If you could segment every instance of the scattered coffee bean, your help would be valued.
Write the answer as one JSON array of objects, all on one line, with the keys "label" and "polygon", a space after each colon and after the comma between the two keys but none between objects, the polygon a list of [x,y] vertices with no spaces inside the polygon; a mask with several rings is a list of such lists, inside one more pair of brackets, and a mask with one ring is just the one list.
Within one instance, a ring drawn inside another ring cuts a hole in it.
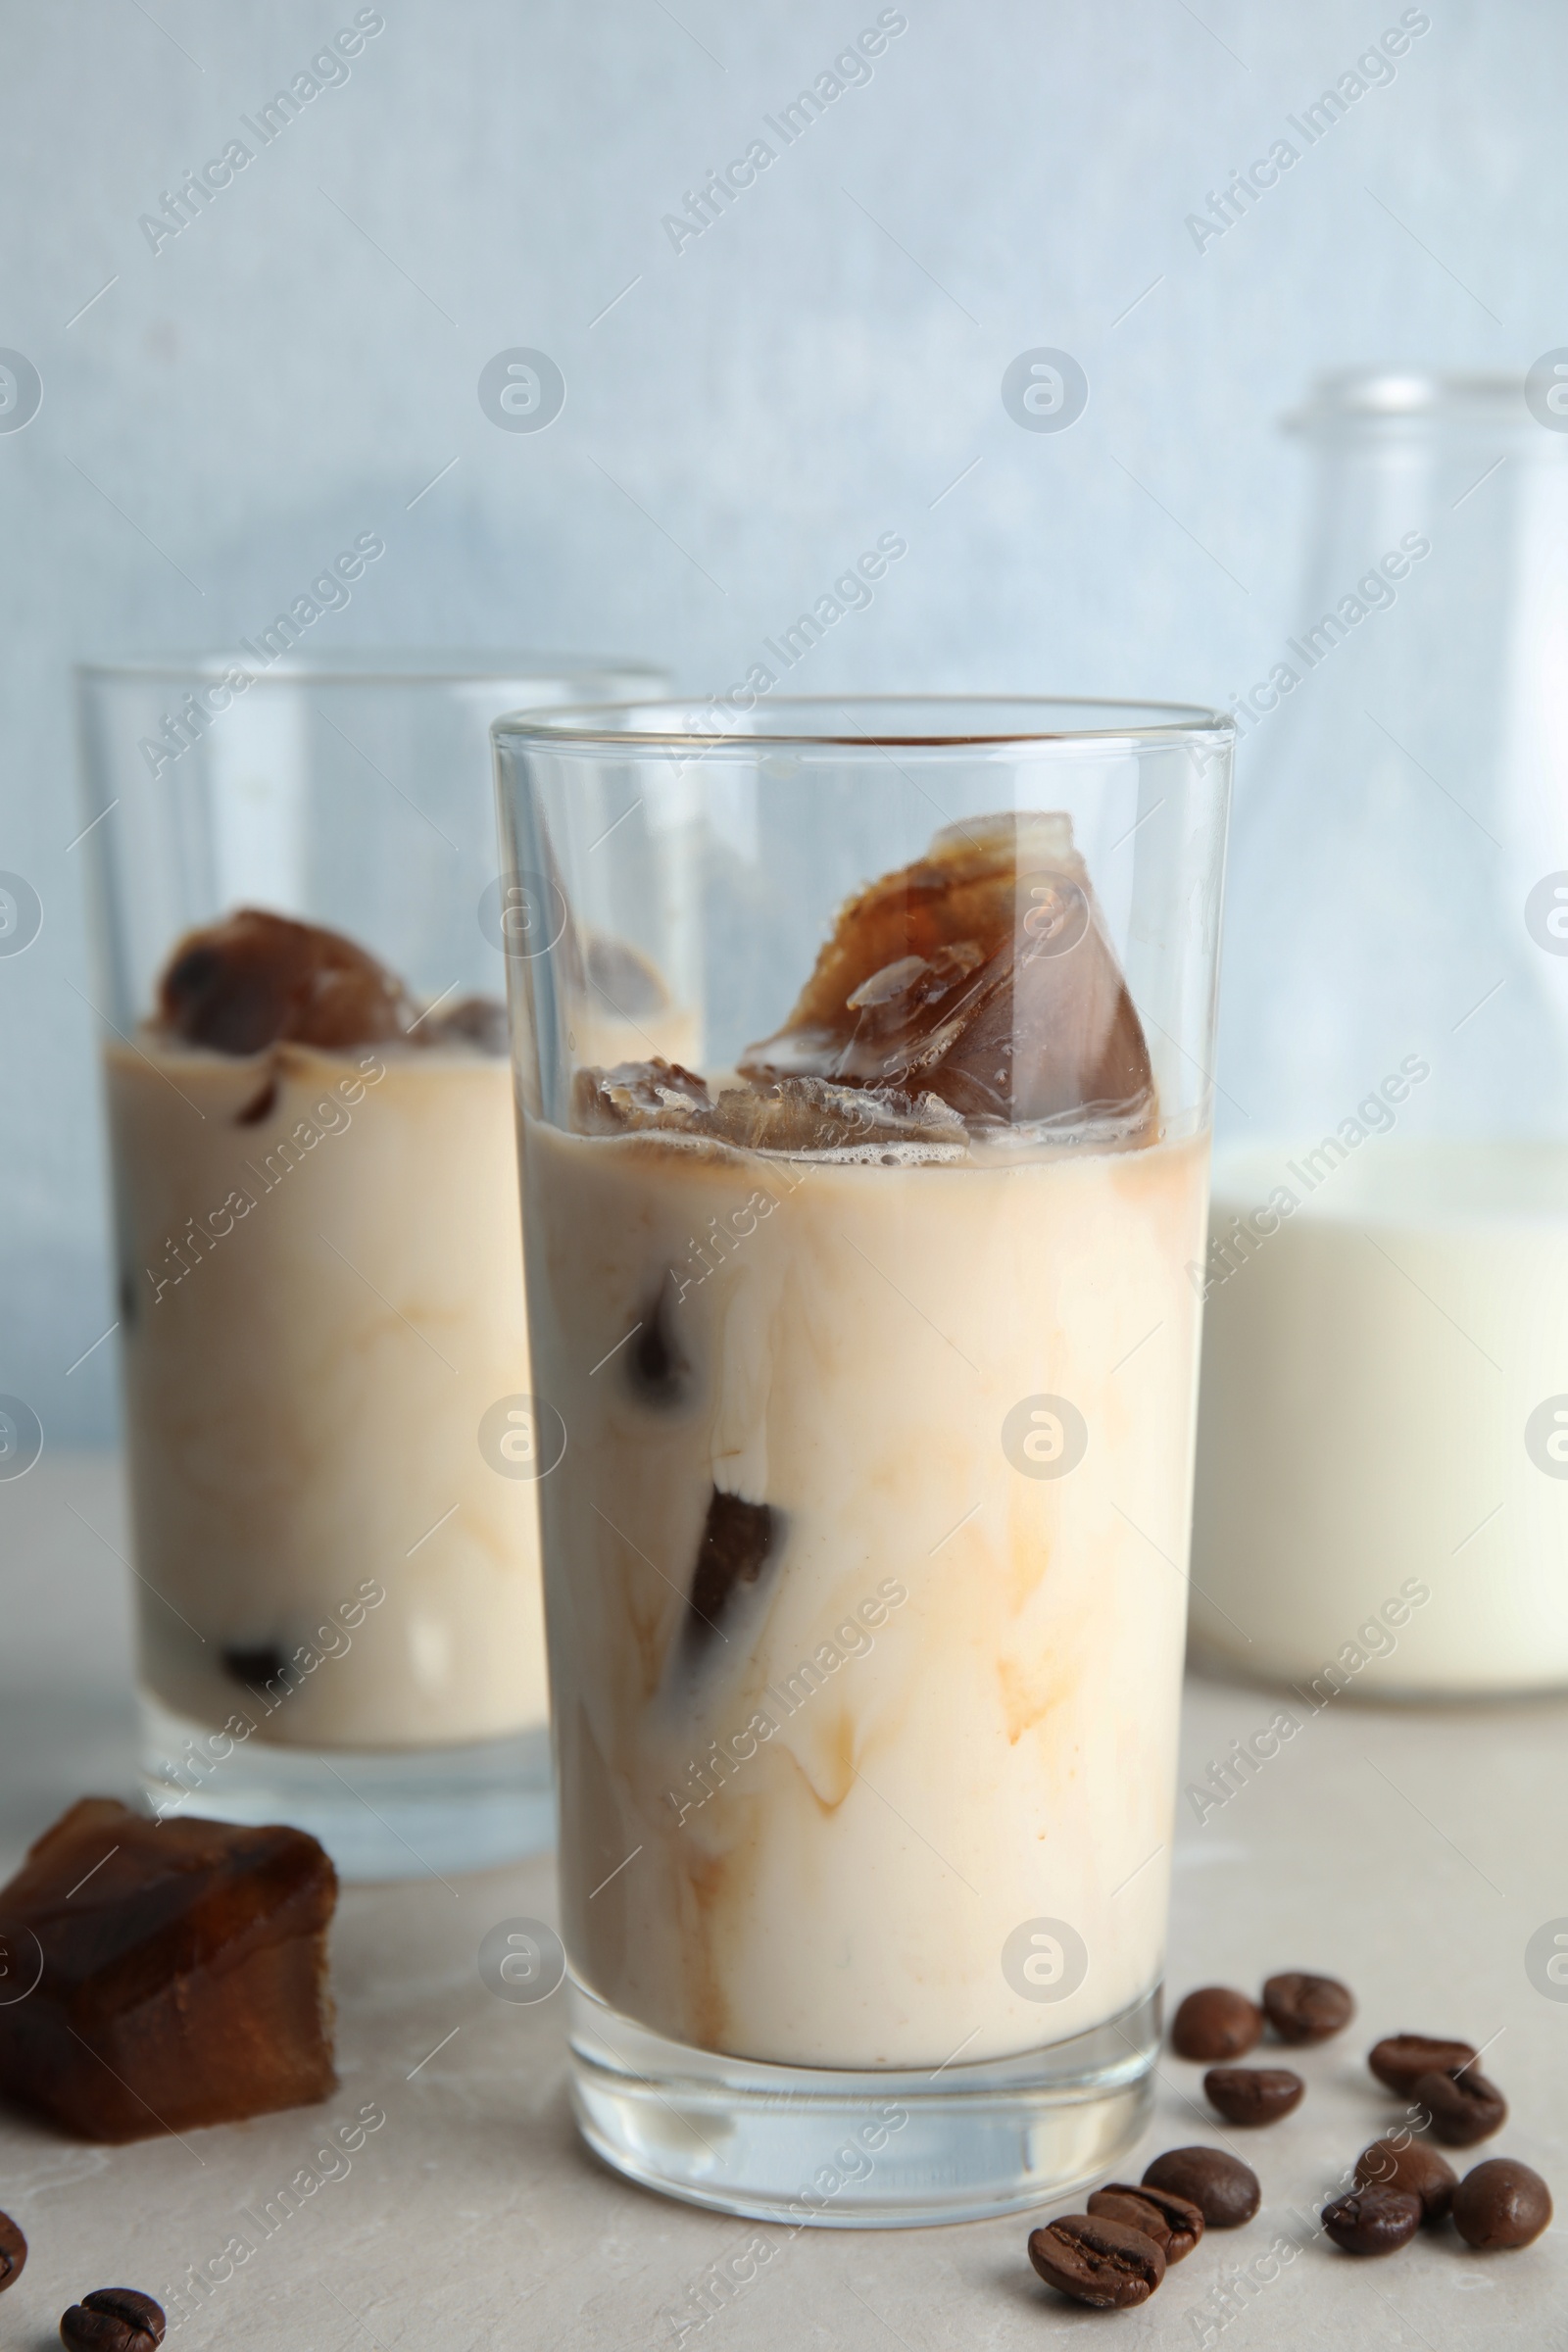
[{"label": "scattered coffee bean", "polygon": [[1297,2045],[1318,2042],[1340,2032],[1354,2015],[1354,2000],[1346,1984],[1332,1978],[1301,1972],[1288,1972],[1268,1978],[1262,1989],[1262,2004],[1270,2024],[1282,2041]]},{"label": "scattered coffee bean", "polygon": [[1357,2255],[1384,2255],[1407,2243],[1421,2226],[1422,2208],[1420,2197],[1413,2191],[1370,2186],[1356,2189],[1329,2203],[1322,2211],[1323,2226],[1335,2242],[1347,2252]]},{"label": "scattered coffee bean", "polygon": [[1380,2040],[1368,2054],[1367,2062],[1374,2077],[1402,2098],[1412,2098],[1418,2078],[1430,2072],[1446,2072],[1472,2063],[1478,2054],[1469,2043],[1413,2034],[1401,2034]]},{"label": "scattered coffee bean", "polygon": [[1502,2094],[1491,2081],[1470,2067],[1450,2072],[1430,2072],[1417,2079],[1412,2096],[1430,2111],[1434,2135],[1445,2145],[1458,2147],[1473,2145],[1495,2132],[1506,2120],[1508,2110]]},{"label": "scattered coffee bean", "polygon": [[1249,2222],[1258,2210],[1260,2199],[1259,2181],[1250,2168],[1225,2151],[1200,2145],[1171,2150],[1154,2159],[1145,2171],[1144,2185],[1168,2190],[1197,2205],[1210,2228],[1234,2228]]},{"label": "scattered coffee bean", "polygon": [[165,2313],[156,2301],[135,2289],[112,2287],[95,2290],[65,2312],[60,2323],[60,2337],[69,2352],[154,2352],[165,2336]]},{"label": "scattered coffee bean", "polygon": [[1424,2225],[1436,2227],[1446,2219],[1459,2177],[1446,2159],[1425,2142],[1410,2137],[1402,2146],[1388,2138],[1373,2141],[1357,2160],[1353,2179],[1357,2187],[1382,2186],[1408,2191],[1420,2197]]},{"label": "scattered coffee bean", "polygon": [[1452,2216],[1461,2236],[1476,2250],[1511,2249],[1529,2244],[1547,2227],[1552,2217],[1552,2201],[1545,2181],[1529,2167],[1513,2159],[1493,2158],[1473,2168],[1453,2192]]},{"label": "scattered coffee bean", "polygon": [[27,2251],[26,2239],[22,2230],[9,2215],[0,2211],[0,2291],[14,2283],[25,2263]]},{"label": "scattered coffee bean", "polygon": [[1200,2062],[1216,2062],[1245,2055],[1259,2040],[1263,2028],[1263,2014],[1245,1993],[1225,1987],[1208,1985],[1187,1995],[1178,2008],[1171,2029],[1172,2048],[1182,2057]]},{"label": "scattered coffee bean", "polygon": [[1303,2096],[1304,2085],[1301,2078],[1290,2070],[1265,2068],[1215,2068],[1208,2070],[1203,2079],[1204,2092],[1221,2116],[1237,2127],[1255,2127],[1274,2123],[1293,2111]]},{"label": "scattered coffee bean", "polygon": [[1201,2210],[1191,2200],[1154,2186],[1110,2182],[1090,2196],[1088,2211],[1141,2230],[1159,2244],[1169,2266],[1184,2259],[1203,2235],[1204,2222]]},{"label": "scattered coffee bean", "polygon": [[1046,2282],[1073,2299],[1099,2309],[1127,2309],[1146,2302],[1162,2280],[1167,2263],[1158,2245],[1140,2230],[1111,2220],[1083,2214],[1064,2216],[1030,2233],[1028,2251],[1035,2270]]},{"label": "scattered coffee bean", "polygon": [[1170,2231],[1157,2207],[1136,2191],[1120,2192],[1102,2189],[1093,2193],[1088,2201],[1088,2212],[1092,2218],[1110,2221],[1139,2231],[1157,2245],[1169,2264]]}]

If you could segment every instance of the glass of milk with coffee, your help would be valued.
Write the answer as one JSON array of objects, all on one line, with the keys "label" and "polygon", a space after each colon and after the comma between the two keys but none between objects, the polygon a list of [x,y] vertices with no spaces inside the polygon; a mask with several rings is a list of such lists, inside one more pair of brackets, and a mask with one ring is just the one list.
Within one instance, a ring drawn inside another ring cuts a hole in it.
[{"label": "glass of milk with coffee", "polygon": [[[1185,707],[944,698],[755,699],[750,708],[656,703],[497,722],[510,957],[575,2111],[591,2146],[636,2180],[724,2211],[859,2227],[953,2220],[1036,2203],[1110,2165],[1141,2130],[1151,2096],[1168,1887],[1200,1298],[1189,1276],[1206,1217],[1211,1010],[1230,745],[1227,721]],[[690,1009],[685,1050],[666,1051],[645,1005]],[[591,978],[585,942],[610,938],[618,963]]]},{"label": "glass of milk with coffee", "polygon": [[[299,1825],[320,1837],[345,1876],[382,1878],[487,1866],[549,1843],[553,1828],[528,1370],[488,723],[505,707],[623,692],[658,678],[637,666],[446,651],[313,656],[288,642],[287,619],[232,656],[156,659],[85,669],[79,682],[113,1200],[147,1800],[156,1810]],[[669,1008],[643,1004],[642,1028],[657,1032]]]}]

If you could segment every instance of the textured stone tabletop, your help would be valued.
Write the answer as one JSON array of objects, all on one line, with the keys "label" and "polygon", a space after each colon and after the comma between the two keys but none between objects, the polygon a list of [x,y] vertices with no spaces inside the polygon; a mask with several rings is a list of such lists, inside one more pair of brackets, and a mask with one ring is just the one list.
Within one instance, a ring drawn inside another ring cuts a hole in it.
[{"label": "textured stone tabletop", "polygon": [[[172,2342],[258,2352],[506,2346],[598,2352],[680,2342],[701,2352],[842,2346],[992,2352],[1103,2331],[1124,2346],[1430,2347],[1432,2352],[1568,2352],[1568,2000],[1548,1997],[1526,1969],[1531,1936],[1568,1912],[1568,1704],[1395,1711],[1347,1698],[1325,1708],[1225,1804],[1178,1809],[1170,1990],[1306,1966],[1344,1977],[1361,2007],[1345,2036],[1290,2060],[1308,2081],[1303,2107],[1272,2131],[1235,2133],[1206,2118],[1198,2066],[1162,2059],[1154,2126],[1122,2170],[1133,2179],[1158,2148],[1200,2140],[1234,2145],[1260,2173],[1264,2207],[1246,2230],[1209,2236],[1141,2311],[1113,2317],[1069,2307],[1037,2282],[1024,2256],[1029,2219],[906,2232],[788,2231],[675,2206],[611,2178],[575,2141],[564,2090],[564,2000],[510,2006],[485,1990],[474,1962],[485,1930],[510,1915],[555,1916],[551,1865],[345,1891],[333,1944],[341,2089],[325,2107],[113,2150],[77,2146],[0,2114],[0,2198],[31,2242],[25,2275],[0,2305],[0,2346],[45,2352],[64,2307],[95,2284],[132,2284],[190,2310]],[[124,1522],[114,1463],[47,1457],[0,1493],[0,1871],[77,1793],[132,1791]],[[1450,2231],[1377,2262],[1350,2260],[1314,2235],[1316,2209],[1394,2113],[1362,2063],[1372,2039],[1398,2029],[1460,2034],[1482,2045],[1513,2114],[1481,2154],[1513,2153],[1546,2175],[1560,2207],[1554,2229],[1524,2253],[1478,2257]],[[1269,1721],[1278,1702],[1269,1693],[1192,1681],[1185,1709],[1184,1784]]]}]

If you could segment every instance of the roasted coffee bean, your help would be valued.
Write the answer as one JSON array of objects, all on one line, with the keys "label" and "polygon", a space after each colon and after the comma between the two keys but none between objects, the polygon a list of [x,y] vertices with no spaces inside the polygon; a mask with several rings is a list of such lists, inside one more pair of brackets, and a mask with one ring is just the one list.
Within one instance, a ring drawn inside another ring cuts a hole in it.
[{"label": "roasted coffee bean", "polygon": [[1402,2098],[1410,2099],[1419,2077],[1431,2072],[1446,2072],[1472,2063],[1478,2054],[1469,2043],[1413,2034],[1401,2034],[1380,2040],[1368,2054],[1367,2063],[1375,2078]]},{"label": "roasted coffee bean", "polygon": [[1226,1987],[1206,1986],[1188,1994],[1178,2008],[1171,2029],[1172,2047],[1181,2057],[1210,2063],[1242,2056],[1258,2042],[1263,2029],[1262,2012],[1245,1993]]},{"label": "roasted coffee bean", "polygon": [[1483,2162],[1468,2173],[1453,2193],[1452,2216],[1461,2236],[1476,2250],[1511,2249],[1529,2244],[1546,2228],[1552,2217],[1552,2201],[1545,2181],[1529,2167],[1513,2159],[1494,2158]]},{"label": "roasted coffee bean", "polygon": [[1064,2216],[1029,2234],[1028,2249],[1032,2265],[1046,2282],[1073,2299],[1099,2309],[1126,2309],[1145,2303],[1163,2279],[1167,2261],[1158,2244],[1140,2230],[1110,2220],[1085,2214]]},{"label": "roasted coffee bean", "polygon": [[1334,1979],[1302,1972],[1288,1972],[1271,1977],[1263,1986],[1262,2005],[1272,2027],[1282,2041],[1298,2045],[1318,2042],[1341,2031],[1354,2015],[1354,2001],[1347,1985]]},{"label": "roasted coffee bean", "polygon": [[1505,2098],[1493,2082],[1470,2066],[1452,2071],[1431,2072],[1417,2078],[1412,2096],[1430,2111],[1433,2133],[1444,2145],[1458,2147],[1471,2146],[1497,2132],[1508,2115]]},{"label": "roasted coffee bean", "polygon": [[1238,2128],[1268,2125],[1291,2113],[1301,2099],[1305,2087],[1300,2077],[1287,2069],[1238,2068],[1210,2068],[1203,2078],[1204,2092],[1221,2116]]},{"label": "roasted coffee bean", "polygon": [[0,2291],[14,2283],[25,2264],[27,2252],[27,2243],[23,2230],[9,2215],[0,2211]]},{"label": "roasted coffee bean", "polygon": [[1102,2189],[1093,2193],[1088,2201],[1088,2212],[1092,2218],[1110,2221],[1139,2231],[1156,2244],[1169,2263],[1170,2230],[1156,2205],[1136,2190]]},{"label": "roasted coffee bean", "polygon": [[1357,2255],[1382,2255],[1397,2249],[1414,2236],[1422,2222],[1421,2198],[1413,2191],[1369,2186],[1345,2194],[1325,2207],[1321,2216],[1324,2228],[1335,2242],[1347,2252]]},{"label": "roasted coffee bean", "polygon": [[60,2337],[69,2352],[153,2352],[165,2337],[165,2313],[153,2298],[130,2288],[113,2287],[95,2290],[65,2312],[60,2323]]},{"label": "roasted coffee bean", "polygon": [[1250,2220],[1259,2208],[1260,2185],[1250,2169],[1224,2150],[1198,2145],[1168,2151],[1152,2162],[1143,2176],[1144,2185],[1168,2190],[1196,2204],[1210,2228],[1236,2228]]},{"label": "roasted coffee bean", "polygon": [[1353,2179],[1357,2187],[1382,2186],[1412,2192],[1421,2199],[1423,2222],[1428,2226],[1439,2226],[1446,2219],[1459,2177],[1446,2159],[1426,2142],[1411,2137],[1401,2145],[1387,2137],[1370,2143],[1357,2160]]},{"label": "roasted coffee bean", "polygon": [[1095,2192],[1088,2201],[1089,2212],[1141,2230],[1159,2244],[1168,2265],[1183,2260],[1202,2236],[1205,2223],[1200,2209],[1188,2199],[1161,2188],[1111,2182]]}]

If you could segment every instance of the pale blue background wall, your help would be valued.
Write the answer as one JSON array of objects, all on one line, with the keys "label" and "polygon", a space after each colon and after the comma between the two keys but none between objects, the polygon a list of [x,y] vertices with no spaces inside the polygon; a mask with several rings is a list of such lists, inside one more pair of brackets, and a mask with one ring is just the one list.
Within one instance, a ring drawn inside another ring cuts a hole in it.
[{"label": "pale blue background wall", "polygon": [[[1392,0],[1126,0],[906,1],[907,30],[711,229],[674,253],[660,220],[879,15],[874,1],[561,0],[384,0],[385,30],[181,235],[152,254],[136,221],[356,16],[353,1],[5,0],[0,79],[1,339],[40,370],[44,405],[25,430],[0,435],[0,865],[29,878],[46,908],[37,942],[0,964],[0,1388],[28,1397],[54,1440],[102,1433],[113,1417],[113,1347],[65,1371],[111,1319],[84,939],[67,667],[79,652],[225,642],[255,632],[357,530],[380,529],[389,551],[316,642],[513,640],[660,656],[691,686],[729,680],[881,530],[904,532],[910,556],[811,656],[800,683],[1007,686],[1223,698],[1264,669],[1285,624],[1303,516],[1297,462],[1273,421],[1317,368],[1376,360],[1523,368],[1568,338],[1568,147],[1561,130],[1568,18],[1549,0],[1431,0],[1429,31],[1237,225],[1199,253],[1183,220],[1402,16]],[[999,397],[1005,364],[1038,344],[1073,352],[1091,380],[1088,413],[1065,434],[1020,431]],[[565,411],[545,433],[497,430],[475,393],[485,361],[515,344],[547,350],[567,379]]]}]

